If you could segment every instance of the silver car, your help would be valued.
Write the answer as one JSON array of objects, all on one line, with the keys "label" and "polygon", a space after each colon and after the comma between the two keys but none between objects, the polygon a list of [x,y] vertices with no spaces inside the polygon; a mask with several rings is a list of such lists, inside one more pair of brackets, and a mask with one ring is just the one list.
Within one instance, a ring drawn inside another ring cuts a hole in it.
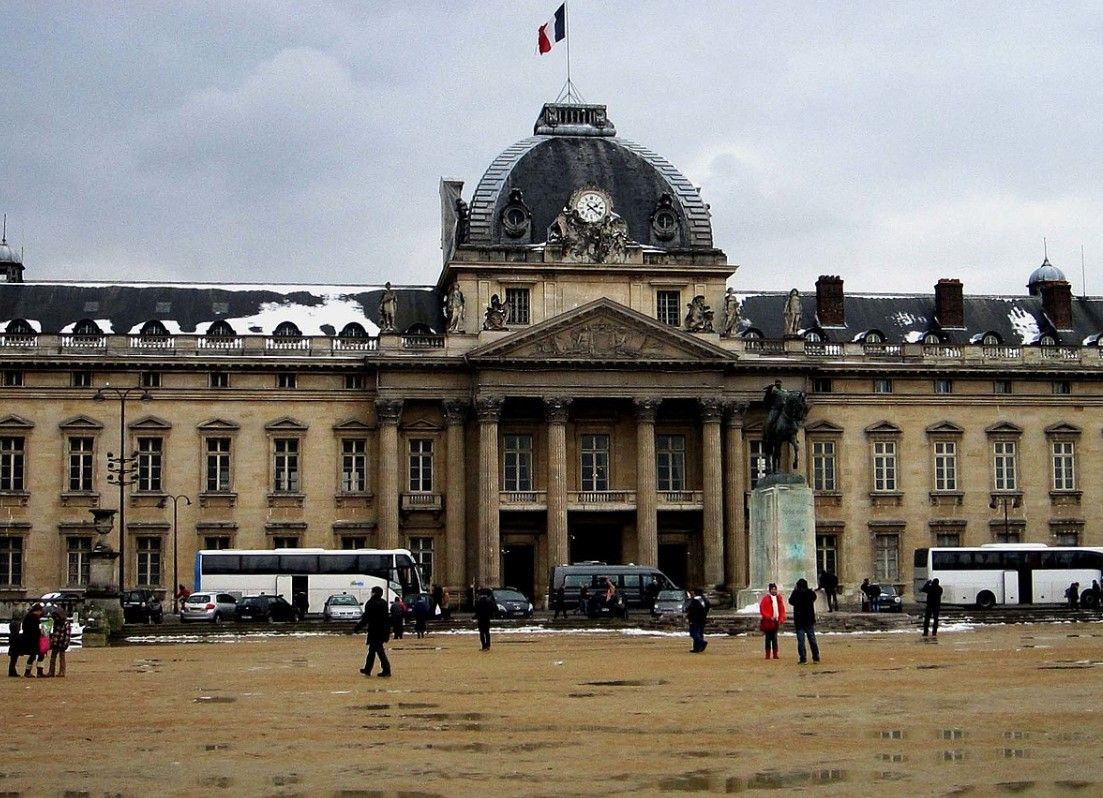
[{"label": "silver car", "polygon": [[219,624],[227,620],[233,620],[236,606],[236,600],[234,596],[224,592],[203,591],[190,594],[181,607],[180,622],[202,621]]},{"label": "silver car", "polygon": [[327,621],[336,620],[359,620],[362,614],[362,609],[356,597],[349,594],[343,593],[329,596],[326,601],[323,610],[323,619]]}]

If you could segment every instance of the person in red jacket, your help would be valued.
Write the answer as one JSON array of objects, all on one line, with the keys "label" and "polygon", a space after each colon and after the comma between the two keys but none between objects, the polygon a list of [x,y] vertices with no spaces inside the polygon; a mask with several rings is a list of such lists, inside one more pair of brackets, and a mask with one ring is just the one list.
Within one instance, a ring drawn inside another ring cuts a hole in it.
[{"label": "person in red jacket", "polygon": [[760,627],[764,634],[765,648],[765,659],[778,659],[778,630],[786,618],[786,614],[784,598],[779,594],[776,583],[770,583],[768,587],[769,592],[760,599],[759,607],[761,616]]}]

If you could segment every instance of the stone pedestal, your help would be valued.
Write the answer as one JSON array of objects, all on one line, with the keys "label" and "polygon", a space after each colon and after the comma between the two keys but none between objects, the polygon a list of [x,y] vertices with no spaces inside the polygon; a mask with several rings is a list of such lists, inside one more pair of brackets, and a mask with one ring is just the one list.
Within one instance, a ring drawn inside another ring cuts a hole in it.
[{"label": "stone pedestal", "polygon": [[769,583],[777,583],[780,592],[788,594],[799,578],[805,578],[811,587],[816,584],[817,571],[815,541],[815,518],[813,493],[802,476],[795,474],[772,474],[762,478],[750,496],[749,587],[738,594],[736,607],[743,608],[756,603],[766,591]]},{"label": "stone pedestal", "polygon": [[84,645],[88,647],[105,644],[108,638],[122,630],[124,622],[119,589],[117,585],[119,553],[104,544],[99,544],[91,551],[89,566],[89,584],[85,594],[85,602],[92,620],[84,634]]}]

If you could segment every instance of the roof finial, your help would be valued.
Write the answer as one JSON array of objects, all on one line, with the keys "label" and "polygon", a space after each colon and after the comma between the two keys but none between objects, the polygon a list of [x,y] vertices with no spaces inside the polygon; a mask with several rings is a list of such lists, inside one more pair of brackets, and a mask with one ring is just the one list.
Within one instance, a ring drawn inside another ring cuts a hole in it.
[{"label": "roof finial", "polygon": [[1047,241],[1045,235],[1043,237],[1044,261],[1048,261],[1048,254]]},{"label": "roof finial", "polygon": [[3,216],[3,229],[2,236],[0,236],[0,243],[6,243],[6,212]]}]

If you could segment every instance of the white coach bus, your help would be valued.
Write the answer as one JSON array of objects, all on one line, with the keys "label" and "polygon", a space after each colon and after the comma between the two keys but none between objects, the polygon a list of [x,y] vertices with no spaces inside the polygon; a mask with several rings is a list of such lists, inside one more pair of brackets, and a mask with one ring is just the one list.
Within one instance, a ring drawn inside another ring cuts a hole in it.
[{"label": "white coach bus", "polygon": [[938,578],[943,591],[943,603],[957,605],[974,605],[985,609],[1000,605],[1039,604],[1061,604],[1067,601],[1066,592],[1072,583],[1079,583],[1082,607],[1094,607],[1098,598],[1091,589],[1093,580],[1103,580],[1103,548],[1051,547],[1042,544],[987,544],[980,547],[918,548],[914,554],[914,596],[921,603],[926,596],[920,591],[928,579]]}]

